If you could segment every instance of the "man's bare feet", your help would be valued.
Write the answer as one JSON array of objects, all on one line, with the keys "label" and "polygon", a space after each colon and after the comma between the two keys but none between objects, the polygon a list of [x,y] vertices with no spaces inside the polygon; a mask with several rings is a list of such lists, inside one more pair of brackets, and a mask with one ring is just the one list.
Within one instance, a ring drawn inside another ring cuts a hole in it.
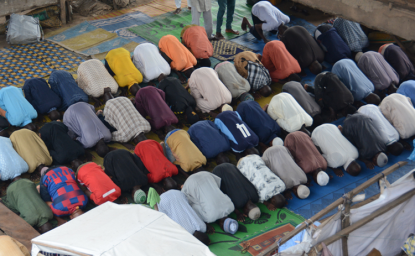
[{"label": "man's bare feet", "polygon": [[264,205],[271,211],[275,211],[276,210],[276,206],[271,203],[267,202],[266,200],[264,203]]},{"label": "man's bare feet", "polygon": [[287,189],[284,193],[284,197],[288,200],[291,200],[293,198],[292,193],[288,190]]},{"label": "man's bare feet", "polygon": [[219,32],[217,32],[215,36],[217,40],[225,39],[223,35]]},{"label": "man's bare feet", "polygon": [[372,161],[364,160],[362,160],[365,164],[367,168],[372,170],[373,168],[374,170],[375,165]]},{"label": "man's bare feet", "polygon": [[214,227],[206,223],[206,232],[207,234],[211,234],[215,233],[215,231]]},{"label": "man's bare feet", "polygon": [[68,221],[59,217],[57,217],[55,216],[56,219],[58,223],[58,227],[59,226],[66,223]]},{"label": "man's bare feet", "polygon": [[239,35],[239,31],[231,29],[226,29],[225,32],[227,33],[236,34],[234,35]]},{"label": "man's bare feet", "polygon": [[345,176],[344,175],[343,171],[339,168],[333,168],[333,172],[334,172],[336,176],[341,177]]},{"label": "man's bare feet", "polygon": [[181,8],[177,8],[173,13],[174,14],[179,14],[181,12]]},{"label": "man's bare feet", "polygon": [[235,212],[237,216],[237,221],[242,222],[244,222],[246,217],[248,217],[246,215],[240,212],[237,213]]},{"label": "man's bare feet", "polygon": [[250,28],[251,26],[247,18],[245,17],[244,16],[241,26],[241,28],[243,31],[247,31],[248,26]]}]

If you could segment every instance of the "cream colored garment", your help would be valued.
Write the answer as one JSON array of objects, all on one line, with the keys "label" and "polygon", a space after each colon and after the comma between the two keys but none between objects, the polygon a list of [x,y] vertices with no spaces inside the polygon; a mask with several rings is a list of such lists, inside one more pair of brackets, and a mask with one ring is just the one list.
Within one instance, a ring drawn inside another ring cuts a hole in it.
[{"label": "cream colored garment", "polygon": [[269,114],[271,118],[277,121],[278,125],[286,131],[290,133],[291,132],[298,131],[304,125],[307,127],[313,125],[313,120],[311,116],[307,114],[304,110],[290,94],[282,92],[276,95],[272,98],[270,103],[267,109],[267,113]]},{"label": "cream colored garment", "polygon": [[220,80],[216,71],[211,68],[203,67],[194,71],[191,75],[188,81],[189,86],[191,90],[190,94],[195,98],[197,106],[205,113],[209,112],[218,108],[222,105],[225,104],[231,103],[232,99],[231,93],[226,87]]},{"label": "cream colored garment", "polygon": [[401,139],[405,139],[409,138],[415,134],[415,110],[411,102],[411,99],[401,94],[393,93],[382,100],[381,105],[380,103],[379,107],[382,113],[386,118],[395,128],[399,133]]},{"label": "cream colored garment", "polygon": [[102,62],[96,59],[92,59],[81,63],[78,68],[77,74],[79,79],[77,79],[78,85],[86,94],[96,98],[101,97],[104,93],[104,89],[108,87],[111,89],[111,93],[114,94],[118,91],[118,85],[114,78],[109,74]]},{"label": "cream colored garment", "polygon": [[27,248],[22,244],[16,240],[9,236],[5,235],[1,235],[0,238],[0,256],[30,256],[30,254]]},{"label": "cream colored garment", "polygon": [[29,173],[34,172],[37,167],[42,164],[49,166],[52,164],[52,159],[46,146],[42,139],[34,132],[27,129],[22,129],[12,133],[10,139],[16,152],[25,160],[29,167]]}]

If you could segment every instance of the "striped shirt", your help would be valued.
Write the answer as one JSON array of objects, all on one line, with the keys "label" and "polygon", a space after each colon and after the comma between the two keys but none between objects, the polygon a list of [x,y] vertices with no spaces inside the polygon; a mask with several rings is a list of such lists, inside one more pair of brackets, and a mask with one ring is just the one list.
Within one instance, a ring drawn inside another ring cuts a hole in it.
[{"label": "striped shirt", "polygon": [[195,231],[206,232],[206,225],[189,204],[185,195],[185,194],[178,190],[170,190],[160,195],[160,202],[158,203],[158,207],[159,211],[166,214],[167,216],[180,225],[185,229],[192,235]]},{"label": "striped shirt", "polygon": [[338,18],[334,21],[333,26],[337,31],[338,33],[347,44],[352,52],[361,52],[363,48],[367,47],[369,46],[369,42],[368,38],[361,28],[360,24],[352,21],[341,19],[343,18]]},{"label": "striped shirt", "polygon": [[118,130],[112,133],[112,140],[119,142],[127,142],[133,139],[141,133],[148,133],[151,129],[150,123],[138,112],[132,103],[128,98],[124,97],[118,97],[108,101],[105,106],[104,112],[105,120],[112,126]]}]

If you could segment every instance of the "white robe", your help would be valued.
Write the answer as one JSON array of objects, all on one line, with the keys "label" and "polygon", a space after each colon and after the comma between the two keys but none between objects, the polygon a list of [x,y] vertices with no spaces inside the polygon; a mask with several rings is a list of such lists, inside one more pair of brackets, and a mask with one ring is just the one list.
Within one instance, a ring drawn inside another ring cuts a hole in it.
[{"label": "white robe", "polygon": [[291,95],[283,92],[278,94],[273,97],[268,107],[267,112],[270,116],[272,118],[277,121],[278,125],[286,131],[290,133],[290,132],[299,131],[304,124],[307,127],[312,125],[313,121],[312,117],[305,112],[305,111]]},{"label": "white robe", "polygon": [[261,157],[257,155],[249,155],[242,158],[238,161],[237,167],[246,178],[254,185],[258,192],[259,196],[259,202],[263,203],[268,200],[286,190],[286,187],[283,181],[267,167]]},{"label": "white robe", "polygon": [[144,43],[137,46],[134,51],[133,58],[133,62],[137,69],[142,73],[143,77],[143,82],[148,82],[154,79],[156,79],[162,74],[166,75],[166,76],[170,75],[171,71],[170,65],[168,63],[161,55],[158,49],[154,44],[148,43]]},{"label": "white robe", "polygon": [[387,146],[399,140],[399,133],[385,117],[380,110],[378,106],[372,104],[368,104],[359,108],[358,112],[370,117],[374,122],[380,133],[384,141]]},{"label": "white robe", "polygon": [[345,170],[351,162],[359,157],[358,151],[354,145],[343,136],[337,126],[330,124],[323,124],[314,129],[311,138],[313,143],[321,149],[323,157],[327,160],[328,166],[332,168],[337,168],[343,166]]}]

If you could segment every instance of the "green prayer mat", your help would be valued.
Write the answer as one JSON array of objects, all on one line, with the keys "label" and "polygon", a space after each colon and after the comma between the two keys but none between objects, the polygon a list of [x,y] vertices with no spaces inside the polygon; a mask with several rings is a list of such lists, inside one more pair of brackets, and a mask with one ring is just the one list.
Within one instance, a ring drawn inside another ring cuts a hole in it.
[{"label": "green prayer mat", "polygon": [[[239,255],[246,253],[246,255],[257,255],[277,241],[285,234],[295,229],[298,224],[302,223],[306,219],[292,212],[285,208],[273,211],[269,211],[264,204],[258,204],[261,210],[261,217],[254,221],[248,218],[245,219],[244,223],[238,222],[239,226],[238,232],[233,235],[224,232],[216,223],[212,225],[215,229],[215,233],[209,236],[211,243],[208,248],[215,254],[219,256],[226,256]],[[229,217],[236,219],[236,216],[233,212]]]},{"label": "green prayer mat", "polygon": [[[168,35],[173,35],[179,38],[182,30],[186,25],[190,25],[192,20],[191,11],[184,9],[178,14],[173,14],[172,12],[157,16],[156,20],[150,23],[130,28],[128,30],[147,40],[157,44],[161,37]],[[251,13],[251,7],[247,5],[244,0],[237,0],[236,4],[234,16],[232,24],[232,28],[239,31],[241,35],[247,32],[241,30],[241,25],[243,17],[247,17],[250,21]],[[217,1],[212,1],[212,7],[211,11],[213,20],[213,34],[216,34],[216,17],[219,7]],[[222,29],[225,39],[229,40],[238,36],[230,33],[225,33],[226,21],[226,13],[225,11]],[[200,26],[204,26],[203,15],[201,15],[200,22]]]}]

